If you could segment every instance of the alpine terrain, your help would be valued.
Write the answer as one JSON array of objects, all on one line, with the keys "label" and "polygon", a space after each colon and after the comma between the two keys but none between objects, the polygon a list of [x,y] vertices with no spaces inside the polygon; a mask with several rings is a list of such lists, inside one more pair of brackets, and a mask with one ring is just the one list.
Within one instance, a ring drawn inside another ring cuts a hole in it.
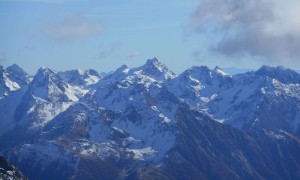
[{"label": "alpine terrain", "polygon": [[59,72],[43,67],[33,76],[29,75],[16,65],[0,68],[0,153],[12,163],[29,179],[176,179],[300,179],[300,74],[290,69],[281,66],[275,67],[264,66],[255,71],[231,76],[218,67],[211,69],[205,66],[194,66],[179,74],[175,74],[155,58],[148,60],[142,67],[130,68],[125,65],[103,77],[96,70],[74,70]]}]

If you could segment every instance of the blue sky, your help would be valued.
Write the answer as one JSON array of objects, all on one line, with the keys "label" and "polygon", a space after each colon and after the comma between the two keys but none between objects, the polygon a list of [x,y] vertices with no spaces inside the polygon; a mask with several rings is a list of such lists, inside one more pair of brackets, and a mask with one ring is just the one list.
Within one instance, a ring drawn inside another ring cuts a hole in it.
[{"label": "blue sky", "polygon": [[288,0],[290,5],[282,4],[278,1],[262,0],[245,1],[229,0],[174,0],[170,1],[164,0],[130,0],[124,1],[110,0],[0,0],[0,63],[5,66],[16,63],[33,75],[39,67],[45,66],[58,71],[77,68],[85,69],[90,68],[95,69],[100,72],[108,72],[126,64],[130,67],[134,67],[144,64],[147,59],[156,57],[174,71],[178,73],[194,65],[207,65],[212,68],[217,65],[221,67],[256,68],[264,64],[275,66],[280,65],[300,69],[298,55],[300,55],[300,25],[298,15],[300,4],[294,0]]}]

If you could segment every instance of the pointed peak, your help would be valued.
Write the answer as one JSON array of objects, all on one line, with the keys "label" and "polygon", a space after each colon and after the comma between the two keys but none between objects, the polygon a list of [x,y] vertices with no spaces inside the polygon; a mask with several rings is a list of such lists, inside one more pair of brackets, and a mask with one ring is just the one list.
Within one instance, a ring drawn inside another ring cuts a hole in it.
[{"label": "pointed peak", "polygon": [[164,64],[160,62],[157,58],[153,57],[155,58],[149,59],[148,59],[146,63],[143,67],[145,68],[149,68],[153,69],[153,68],[157,69],[162,72],[164,71],[168,71],[168,70]]},{"label": "pointed peak", "polygon": [[21,69],[17,64],[13,64],[9,66],[8,65],[7,69]]},{"label": "pointed peak", "polygon": [[38,71],[38,73],[54,73],[54,71],[47,67],[40,67]]},{"label": "pointed peak", "polygon": [[193,66],[185,71],[190,72],[205,71],[212,71],[206,66]]},{"label": "pointed peak", "polygon": [[256,75],[261,76],[266,76],[273,79],[276,79],[281,82],[286,84],[293,83],[300,83],[300,75],[295,71],[291,69],[280,66],[275,67],[265,66],[265,65],[263,66],[255,72]]},{"label": "pointed peak", "polygon": [[214,72],[215,72],[221,75],[226,76],[231,76],[228,74],[222,69],[217,66],[214,68]]},{"label": "pointed peak", "polygon": [[256,74],[262,75],[266,75],[270,73],[274,73],[275,71],[277,72],[290,71],[288,72],[294,71],[281,65],[276,67],[268,66],[264,65],[256,71]]},{"label": "pointed peak", "polygon": [[155,57],[151,59],[148,59],[146,63],[147,64],[155,64],[160,63],[156,57]]},{"label": "pointed peak", "polygon": [[271,71],[275,69],[275,68],[270,66],[264,65],[255,72],[270,71]]},{"label": "pointed peak", "polygon": [[75,70],[78,74],[83,75],[86,73],[86,70],[81,69],[77,69]]},{"label": "pointed peak", "polygon": [[148,59],[145,65],[142,66],[135,69],[136,70],[142,70],[143,74],[154,77],[155,78],[162,80],[163,79],[167,79],[175,77],[177,75],[171,71],[162,63],[156,58],[152,58],[154,59]]},{"label": "pointed peak", "polygon": [[148,76],[157,80],[162,81],[168,79],[174,78],[177,75],[171,71],[162,63],[157,60],[157,58],[152,58],[154,59],[148,59],[145,64],[141,66],[136,68],[128,69],[129,71],[127,72],[134,74],[140,74]]},{"label": "pointed peak", "polygon": [[6,68],[6,70],[8,73],[19,74],[20,75],[27,76],[27,74],[21,67],[16,64],[13,64],[9,66]]},{"label": "pointed peak", "polygon": [[155,68],[162,72],[162,71],[167,70],[168,70],[167,67],[156,58],[155,57],[151,59],[148,59],[145,65],[143,66],[146,67]]},{"label": "pointed peak", "polygon": [[214,71],[222,70],[223,72],[223,69],[219,68],[221,67],[215,66]]},{"label": "pointed peak", "polygon": [[35,77],[42,77],[49,76],[57,73],[54,72],[54,71],[46,67],[43,67],[39,68],[39,69],[36,74]]},{"label": "pointed peak", "polygon": [[74,69],[70,70],[57,72],[60,74],[74,74],[84,76],[82,75],[87,75],[100,76],[98,72],[96,70],[90,69]]},{"label": "pointed peak", "polygon": [[119,72],[117,73],[122,72],[123,72],[128,69],[129,69],[127,65],[123,65],[117,69],[116,72]]},{"label": "pointed peak", "polygon": [[285,67],[281,65],[280,65],[275,68],[278,70],[286,70],[289,69]]},{"label": "pointed peak", "polygon": [[129,67],[127,65],[123,65],[118,69],[127,69]]},{"label": "pointed peak", "polygon": [[101,77],[101,76],[96,70],[92,69],[89,69],[85,71],[88,73],[88,74]]}]

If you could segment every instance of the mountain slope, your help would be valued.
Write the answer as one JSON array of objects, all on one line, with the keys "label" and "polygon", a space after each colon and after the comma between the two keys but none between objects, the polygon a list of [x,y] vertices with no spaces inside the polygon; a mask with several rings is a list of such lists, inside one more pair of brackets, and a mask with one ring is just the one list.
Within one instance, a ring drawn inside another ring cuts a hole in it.
[{"label": "mountain slope", "polygon": [[272,67],[266,66],[262,66],[260,69],[255,72],[256,75],[263,76],[267,76],[273,79],[275,79],[285,84],[299,84],[300,82],[300,74],[297,73],[297,72],[290,69],[286,68],[282,66]]},{"label": "mountain slope", "polygon": [[299,135],[299,116],[300,88],[300,84],[282,84],[279,80],[256,74],[257,73],[247,73],[235,76],[234,75],[235,85],[232,87],[221,91],[215,99],[208,104],[210,113],[218,120],[237,128],[244,130],[259,130],[264,129],[274,131],[281,129],[293,134]]},{"label": "mountain slope", "polygon": [[205,115],[181,107],[177,111],[177,117],[178,128],[176,141],[176,145],[169,151],[165,157],[163,165],[156,167],[146,167],[138,170],[130,177],[138,179],[149,178],[154,176],[159,179],[250,179],[298,179],[300,176],[299,165],[300,167],[300,157],[298,153],[300,149],[299,138],[295,138],[284,132],[278,137],[273,134],[268,132],[258,132],[255,134],[248,134],[238,130],[215,122]]}]

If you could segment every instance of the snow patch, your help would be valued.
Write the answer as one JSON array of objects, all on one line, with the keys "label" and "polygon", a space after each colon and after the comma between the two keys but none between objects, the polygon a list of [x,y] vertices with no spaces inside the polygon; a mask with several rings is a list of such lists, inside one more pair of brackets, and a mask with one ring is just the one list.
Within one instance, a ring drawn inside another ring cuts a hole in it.
[{"label": "snow patch", "polygon": [[137,160],[146,160],[154,156],[156,155],[154,154],[158,153],[153,149],[150,147],[145,147],[147,148],[137,149],[127,149],[128,152],[130,152],[134,153],[134,159]]}]

